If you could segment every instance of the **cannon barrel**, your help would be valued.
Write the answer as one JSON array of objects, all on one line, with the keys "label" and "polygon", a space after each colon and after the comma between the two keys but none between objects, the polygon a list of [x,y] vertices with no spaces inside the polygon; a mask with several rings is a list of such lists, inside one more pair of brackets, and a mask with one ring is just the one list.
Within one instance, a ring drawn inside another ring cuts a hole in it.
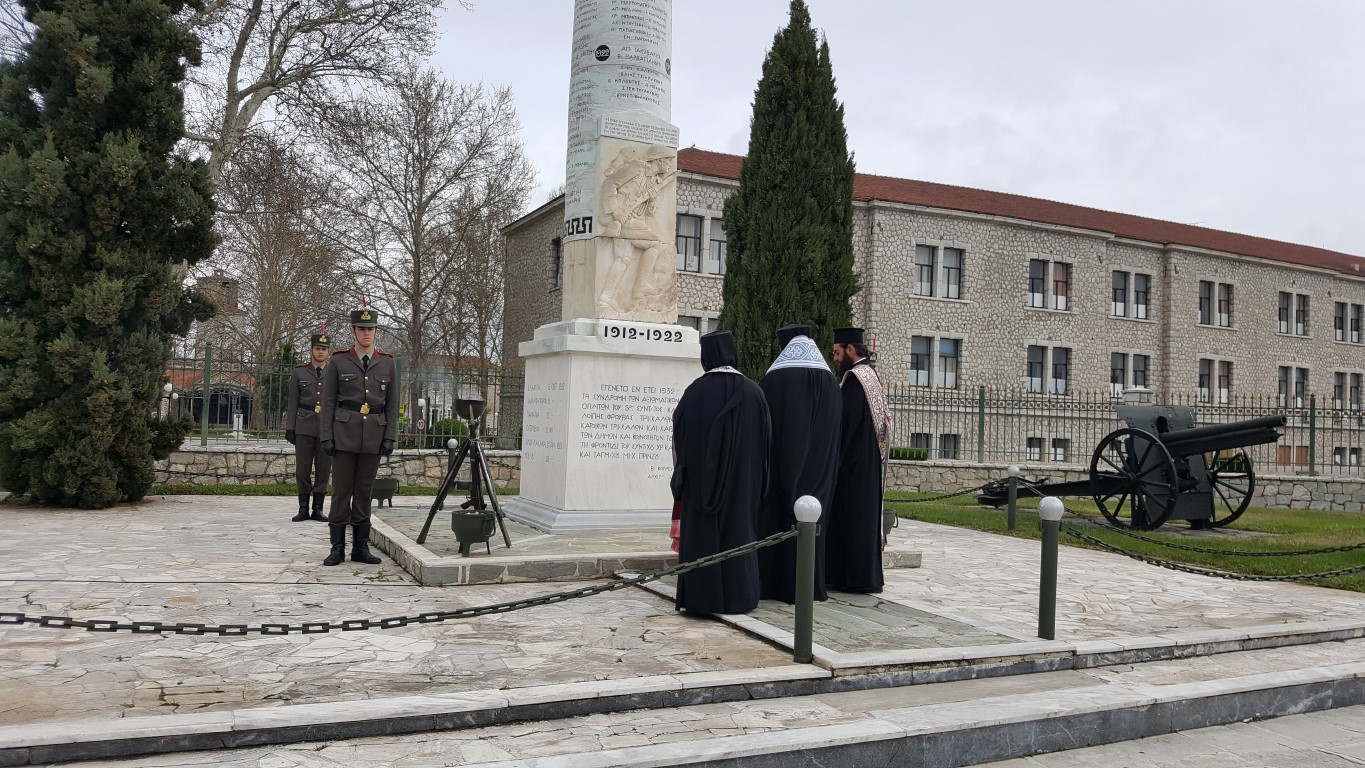
[{"label": "cannon barrel", "polygon": [[1181,456],[1276,442],[1281,434],[1275,430],[1288,422],[1284,415],[1272,415],[1242,421],[1211,425],[1163,433],[1157,436],[1173,455]]}]

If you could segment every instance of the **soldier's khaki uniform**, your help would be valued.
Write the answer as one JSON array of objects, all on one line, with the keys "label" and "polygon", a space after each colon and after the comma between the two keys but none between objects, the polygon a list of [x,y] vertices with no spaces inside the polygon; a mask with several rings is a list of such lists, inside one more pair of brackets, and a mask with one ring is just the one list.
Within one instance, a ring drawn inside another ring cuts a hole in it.
[{"label": "soldier's khaki uniform", "polygon": [[323,520],[322,510],[333,459],[320,449],[320,418],[322,407],[325,366],[320,368],[310,362],[293,368],[289,389],[286,429],[295,434],[296,480],[300,508],[298,520],[306,519],[310,496],[312,503],[312,519]]},{"label": "soldier's khaki uniform", "polygon": [[370,517],[372,488],[381,458],[380,449],[382,440],[396,441],[399,394],[397,389],[396,366],[393,356],[375,349],[367,368],[353,348],[333,355],[325,370],[320,425],[320,441],[334,441],[335,453],[333,460],[333,491],[328,520],[332,525],[365,525],[367,534]]}]

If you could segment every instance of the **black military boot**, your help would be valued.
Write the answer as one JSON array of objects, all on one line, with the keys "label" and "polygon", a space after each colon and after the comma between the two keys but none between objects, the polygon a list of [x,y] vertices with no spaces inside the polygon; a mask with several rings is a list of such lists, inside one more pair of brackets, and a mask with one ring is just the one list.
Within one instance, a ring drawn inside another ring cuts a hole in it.
[{"label": "black military boot", "polygon": [[305,521],[309,519],[309,494],[305,492],[301,492],[298,496],[299,504],[299,508],[297,514],[290,520],[296,522],[301,521]]},{"label": "black military boot", "polygon": [[321,492],[316,492],[312,494],[312,509],[311,520],[320,521],[326,522],[328,518],[323,513],[323,504],[326,497],[326,491]]},{"label": "black military boot", "polygon": [[343,523],[342,525],[329,525],[329,530],[331,545],[331,552],[323,562],[323,566],[335,566],[341,564],[345,558],[345,535],[346,527]]},{"label": "black military boot", "polygon": [[354,537],[350,560],[369,564],[381,564],[381,559],[370,552],[368,546],[371,523],[354,524]]}]

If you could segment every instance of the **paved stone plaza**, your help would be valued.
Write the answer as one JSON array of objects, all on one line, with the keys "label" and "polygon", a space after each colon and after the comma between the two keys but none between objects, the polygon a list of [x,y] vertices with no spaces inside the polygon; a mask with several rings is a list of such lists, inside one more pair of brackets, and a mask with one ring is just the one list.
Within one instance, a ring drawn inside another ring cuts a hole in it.
[{"label": "paved stone plaza", "polygon": [[[540,716],[529,722],[405,736],[367,736],[341,741],[138,758],[138,765],[331,765],[361,760],[388,765],[439,765],[572,756],[587,751],[658,750],[677,740],[714,740],[712,756],[839,739],[873,740],[933,722],[981,725],[982,711],[1041,712],[1065,706],[1072,717],[1101,700],[1117,704],[1228,695],[1295,681],[1330,686],[1365,674],[1365,595],[1294,584],[1229,582],[1163,570],[1105,553],[1066,548],[1062,551],[1056,643],[1036,641],[1037,542],[905,521],[893,533],[893,548],[923,552],[923,567],[889,569],[886,592],[876,597],[841,595],[817,609],[816,666],[791,665],[789,608],[766,603],[751,616],[699,619],[674,612],[664,584],[625,590],[499,616],[378,631],[240,638],[113,634],[16,626],[0,627],[0,747],[33,733],[89,733],[108,726],[165,723],[200,730],[219,722],[242,728],[252,710],[314,718],[355,709],[354,717],[406,716],[461,695],[480,708],[618,695],[639,696],[624,711]],[[250,624],[391,616],[503,601],[580,586],[584,582],[422,587],[393,565],[320,567],[327,545],[324,524],[289,522],[291,499],[268,497],[161,497],[131,508],[85,511],[7,507],[0,611],[159,621]],[[709,703],[668,708],[668,692],[708,686]],[[581,765],[636,764],[635,752]],[[729,702],[725,698],[751,682],[769,688]],[[640,752],[641,765],[670,763]],[[595,547],[564,539],[563,547]]]}]

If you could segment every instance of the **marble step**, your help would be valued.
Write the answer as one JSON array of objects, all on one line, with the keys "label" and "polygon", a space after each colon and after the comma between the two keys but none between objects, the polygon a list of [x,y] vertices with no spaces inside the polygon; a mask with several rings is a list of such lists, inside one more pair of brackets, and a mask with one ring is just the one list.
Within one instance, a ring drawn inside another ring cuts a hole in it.
[{"label": "marble step", "polygon": [[[895,756],[898,764],[920,766],[965,765],[1227,723],[1365,703],[1365,638],[1201,656],[894,687],[843,688],[828,670],[803,665],[733,672],[618,680],[556,686],[248,709],[227,712],[58,723],[0,729],[0,766],[149,755],[156,766],[222,764],[254,765],[265,755],[295,750],[383,752],[386,766],[429,766],[434,751],[449,765],[479,763],[502,768],[586,768],[590,766],[883,764]],[[184,759],[160,753],[243,748],[227,752],[186,752]]]}]

